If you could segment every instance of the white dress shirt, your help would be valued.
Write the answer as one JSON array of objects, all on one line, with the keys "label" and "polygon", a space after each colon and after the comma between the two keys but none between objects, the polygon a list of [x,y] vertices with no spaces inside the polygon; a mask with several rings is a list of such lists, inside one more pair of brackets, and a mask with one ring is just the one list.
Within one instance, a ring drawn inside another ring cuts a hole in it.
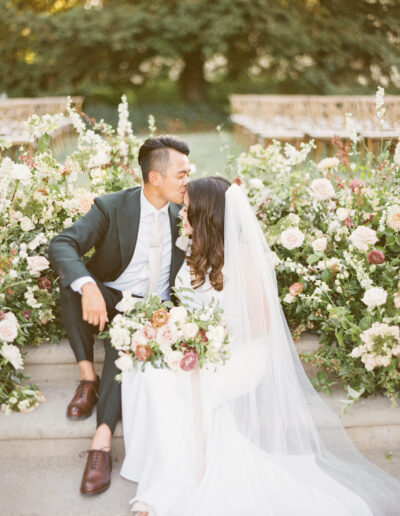
[{"label": "white dress shirt", "polygon": [[[149,253],[153,221],[155,212],[159,211],[159,218],[162,231],[162,251],[160,269],[160,276],[156,293],[160,297],[165,300],[170,298],[169,283],[171,256],[171,228],[168,210],[169,204],[158,210],[146,199],[142,187],[140,198],[140,220],[136,245],[134,253],[129,264],[119,277],[112,281],[103,284],[121,291],[129,290],[134,295],[143,296],[148,283],[149,273]],[[84,276],[73,281],[70,286],[72,290],[81,293],[81,287],[88,282],[94,282],[93,278],[89,276]]]}]

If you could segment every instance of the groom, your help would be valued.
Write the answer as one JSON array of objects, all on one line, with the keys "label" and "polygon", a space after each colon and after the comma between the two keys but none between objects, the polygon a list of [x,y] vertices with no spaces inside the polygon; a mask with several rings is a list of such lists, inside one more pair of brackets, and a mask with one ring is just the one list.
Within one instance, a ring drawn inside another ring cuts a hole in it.
[{"label": "groom", "polygon": [[[81,492],[88,495],[100,493],[109,487],[111,474],[111,440],[121,409],[121,397],[120,384],[113,379],[119,371],[115,365],[119,353],[105,340],[105,359],[101,379],[96,375],[93,365],[93,353],[94,333],[101,331],[117,312],[116,305],[122,298],[122,291],[129,290],[136,298],[153,292],[163,299],[168,299],[177,273],[183,262],[184,254],[175,244],[178,234],[178,212],[183,201],[189,174],[189,147],[184,141],[172,136],[161,136],[147,139],[140,149],[138,158],[144,181],[144,187],[130,188],[96,198],[90,211],[71,226],[52,239],[49,249],[49,255],[52,266],[60,278],[60,303],[63,324],[80,369],[81,379],[67,410],[67,417],[76,420],[88,418],[97,402],[97,428],[91,443],[81,484]],[[94,248],[89,260],[83,261],[81,257]]]}]

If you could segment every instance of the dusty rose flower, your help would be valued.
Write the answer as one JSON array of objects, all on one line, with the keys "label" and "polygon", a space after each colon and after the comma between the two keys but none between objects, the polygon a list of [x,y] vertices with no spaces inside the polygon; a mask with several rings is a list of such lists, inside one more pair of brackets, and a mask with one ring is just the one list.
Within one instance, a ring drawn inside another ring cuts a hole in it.
[{"label": "dusty rose flower", "polygon": [[353,178],[349,183],[349,188],[355,193],[359,193],[365,188],[365,184],[363,180],[358,178]]},{"label": "dusty rose flower", "polygon": [[151,357],[153,353],[150,347],[146,344],[139,344],[138,346],[137,344],[135,351],[135,355],[139,361],[145,362],[146,361]]},{"label": "dusty rose flower", "polygon": [[352,227],[354,225],[350,218],[351,217],[347,217],[343,222],[343,224],[347,227]]},{"label": "dusty rose flower", "polygon": [[150,322],[146,322],[144,327],[143,332],[144,337],[148,340],[151,340],[155,338],[157,331]]},{"label": "dusty rose flower", "polygon": [[45,257],[36,255],[37,256],[27,257],[28,267],[29,272],[34,275],[44,270],[49,269],[50,265],[48,261]]},{"label": "dusty rose flower", "polygon": [[21,313],[21,314],[25,319],[29,320],[31,312],[30,310],[23,310]]},{"label": "dusty rose flower", "polygon": [[198,356],[196,352],[194,351],[189,351],[184,354],[184,355],[181,361],[180,366],[184,371],[191,371],[195,369],[195,368],[198,364]]},{"label": "dusty rose flower", "polygon": [[166,324],[168,324],[167,323],[169,319],[169,315],[167,311],[163,309],[160,309],[153,313],[153,314],[150,320],[153,326],[156,328],[160,327]]},{"label": "dusty rose flower", "polygon": [[206,334],[206,330],[202,329],[200,331],[199,329],[199,334],[201,338],[201,341],[204,342],[208,342],[208,338]]},{"label": "dusty rose flower", "polygon": [[43,277],[39,277],[41,278],[38,278],[37,283],[39,287],[40,288],[46,290],[50,290],[52,285],[51,281],[47,278]]},{"label": "dusty rose flower", "polygon": [[290,295],[294,297],[295,296],[302,292],[303,288],[303,284],[299,282],[295,282],[297,283],[293,283],[289,288],[289,291]]},{"label": "dusty rose flower", "polygon": [[368,259],[369,263],[374,264],[380,264],[384,262],[385,260],[385,254],[378,250],[374,249],[370,251],[370,252],[368,255]]}]

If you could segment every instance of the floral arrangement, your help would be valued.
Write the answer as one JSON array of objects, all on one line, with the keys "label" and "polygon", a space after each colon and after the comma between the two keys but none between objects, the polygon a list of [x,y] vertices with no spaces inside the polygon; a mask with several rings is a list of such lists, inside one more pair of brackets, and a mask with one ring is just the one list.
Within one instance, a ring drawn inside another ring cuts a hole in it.
[{"label": "floral arrangement", "polygon": [[[400,322],[400,142],[391,153],[391,142],[383,143],[378,156],[369,152],[356,132],[350,114],[347,122],[348,140],[332,139],[337,154],[316,163],[307,157],[314,146],[313,142],[301,144],[300,151],[288,144],[283,147],[278,141],[266,148],[256,145],[239,157],[237,182],[245,189],[263,228],[272,251],[271,259],[275,267],[283,307],[295,341],[306,330],[317,332],[320,336],[320,347],[313,353],[303,354],[302,358],[323,371],[313,380],[317,387],[325,388],[340,379],[355,400],[358,396],[380,392],[395,400],[400,391],[400,366],[396,341]],[[377,113],[380,124],[385,113],[382,89],[377,94]]]},{"label": "floral arrangement", "polygon": [[[38,116],[34,115],[24,124],[37,148],[33,155],[27,147],[16,162],[6,155],[10,144],[6,142],[0,143],[0,405],[5,414],[11,411],[30,411],[43,398],[35,386],[23,386],[23,362],[24,348],[27,344],[36,345],[43,341],[58,342],[62,335],[58,302],[58,278],[51,269],[47,257],[48,244],[51,238],[72,224],[89,210],[96,196],[138,184],[139,180],[133,167],[142,140],[134,135],[128,117],[128,106],[124,96],[118,109],[119,121],[116,130],[102,121],[98,122],[76,111],[70,103],[65,114]],[[53,133],[67,117],[72,124],[77,136],[76,147],[61,163],[57,159],[51,147]]]},{"label": "floral arrangement", "polygon": [[[190,312],[183,306],[175,306],[169,301],[162,301],[157,295],[152,295],[139,302],[126,291],[118,307],[123,313],[115,315],[108,330],[99,334],[100,338],[110,338],[112,346],[119,351],[119,357],[116,361],[117,367],[122,371],[127,371],[133,368],[135,364],[141,364],[143,371],[147,363],[157,368],[167,367],[180,375],[190,374],[198,367],[206,371],[213,371],[228,360],[230,353],[231,338],[227,331],[222,315],[223,311],[216,305],[212,304],[199,310]],[[122,375],[117,375],[120,381]]]}]

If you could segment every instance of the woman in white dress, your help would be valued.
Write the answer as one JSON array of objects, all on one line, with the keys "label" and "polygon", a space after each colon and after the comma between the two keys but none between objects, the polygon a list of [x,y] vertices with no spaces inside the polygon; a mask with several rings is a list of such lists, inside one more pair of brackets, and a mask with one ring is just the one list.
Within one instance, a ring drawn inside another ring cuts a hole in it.
[{"label": "woman in white dress", "polygon": [[181,214],[186,232],[192,236],[192,246],[177,277],[176,286],[194,287],[194,297],[189,303],[189,309],[196,309],[216,298],[223,308],[229,331],[233,337],[232,355],[229,361],[215,372],[198,371],[188,376],[180,376],[168,369],[156,369],[148,365],[143,373],[139,367],[123,373],[122,386],[123,429],[126,455],[120,474],[138,484],[136,495],[131,501],[133,511],[140,516],[327,516],[395,516],[400,514],[400,483],[369,462],[355,449],[337,417],[315,391],[304,372],[296,351],[279,302],[275,274],[270,258],[270,251],[252,209],[240,188],[220,178],[202,178],[189,183]]}]

